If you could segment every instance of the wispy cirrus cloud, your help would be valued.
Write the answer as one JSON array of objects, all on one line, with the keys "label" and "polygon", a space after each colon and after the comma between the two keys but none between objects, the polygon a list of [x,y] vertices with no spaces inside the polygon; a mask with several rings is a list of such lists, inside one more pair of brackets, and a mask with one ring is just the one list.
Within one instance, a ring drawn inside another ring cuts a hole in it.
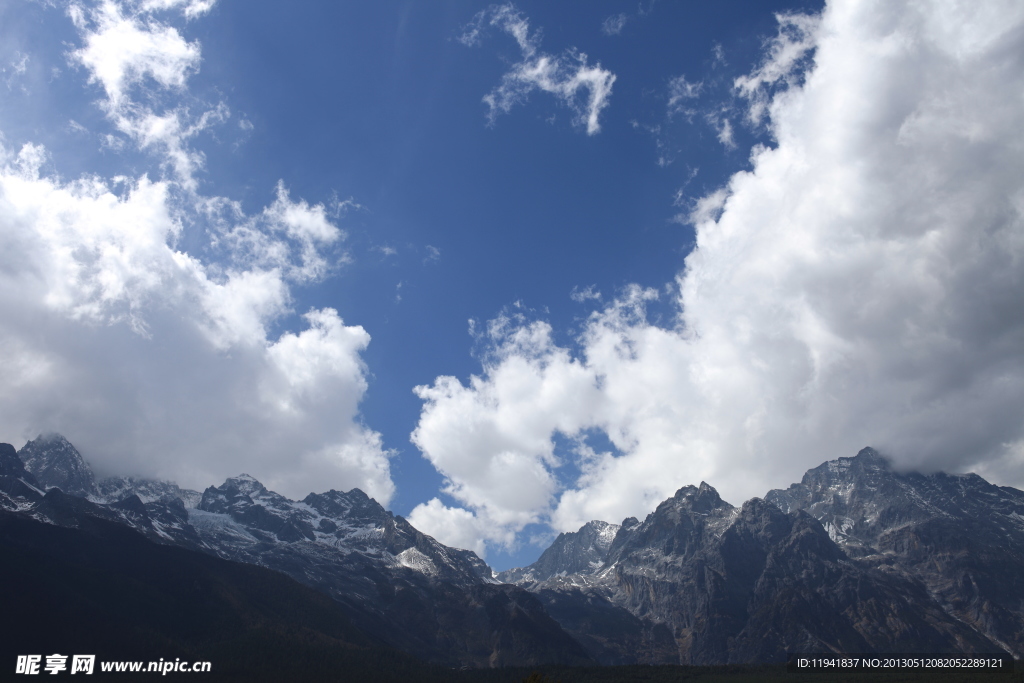
[{"label": "wispy cirrus cloud", "polygon": [[574,287],[570,293],[570,298],[578,303],[583,303],[590,300],[596,301],[600,301],[602,298],[601,292],[597,290],[595,285],[590,285],[585,288]]},{"label": "wispy cirrus cloud", "polygon": [[716,43],[711,50],[711,68],[704,80],[692,81],[682,74],[669,80],[665,92],[665,117],[663,123],[640,126],[654,135],[659,152],[658,165],[669,165],[679,152],[668,156],[664,151],[669,145],[673,120],[683,119],[688,124],[710,127],[719,143],[729,151],[738,150],[737,133],[743,127],[757,136],[771,136],[771,130],[765,128],[768,107],[778,95],[790,88],[801,84],[805,75],[812,66],[818,42],[817,32],[820,27],[820,17],[816,15],[782,13],[776,15],[777,33],[765,40],[762,57],[750,72],[733,78],[725,78],[721,70],[727,63],[722,45]]},{"label": "wispy cirrus cloud", "polygon": [[667,110],[669,119],[679,114],[691,119],[695,111],[693,107],[693,101],[699,97],[703,87],[703,83],[699,81],[695,82],[688,81],[685,76],[681,75],[670,80],[668,87],[668,95]]},{"label": "wispy cirrus cloud", "polygon": [[608,17],[603,21],[601,27],[602,33],[608,36],[615,36],[620,35],[631,17],[625,13],[620,13]]},{"label": "wispy cirrus cloud", "polygon": [[764,59],[751,73],[735,78],[733,85],[734,91],[741,97],[747,100],[746,116],[751,123],[756,125],[762,122],[773,99],[773,94],[800,84],[811,65],[820,37],[821,21],[818,15],[784,13],[775,15],[778,26],[777,34],[768,42]]},{"label": "wispy cirrus cloud", "polygon": [[540,31],[531,32],[528,19],[512,4],[492,5],[478,13],[465,29],[459,40],[467,46],[479,45],[488,29],[492,28],[508,34],[517,41],[523,60],[512,65],[502,78],[502,83],[483,98],[489,109],[488,120],[493,125],[500,114],[509,112],[515,105],[524,103],[533,91],[538,90],[554,95],[560,102],[574,112],[574,123],[585,127],[588,136],[600,132],[600,112],[608,106],[616,76],[598,63],[590,65],[586,54],[570,48],[559,55],[540,52]]}]

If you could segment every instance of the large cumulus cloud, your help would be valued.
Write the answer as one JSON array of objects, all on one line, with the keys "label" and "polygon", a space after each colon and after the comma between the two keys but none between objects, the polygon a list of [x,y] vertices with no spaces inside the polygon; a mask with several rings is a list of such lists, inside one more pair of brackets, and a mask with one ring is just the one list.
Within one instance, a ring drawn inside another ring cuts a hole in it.
[{"label": "large cumulus cloud", "polygon": [[[644,513],[683,484],[708,480],[734,503],[797,479],[806,468],[873,444],[905,467],[974,470],[1003,484],[1024,485],[1024,222],[1024,7],[1014,2],[975,4],[835,0],[817,17],[780,17],[780,33],[755,71],[736,81],[735,95],[746,104],[746,125],[767,125],[774,144],[752,149],[750,170],[736,173],[725,186],[694,203],[689,219],[697,229],[697,245],[684,262],[672,296],[679,317],[669,326],[649,323],[644,310],[656,292],[634,287],[590,318],[573,349],[558,346],[545,322],[525,320],[497,327],[482,372],[467,385],[447,376],[417,390],[426,403],[413,440],[447,480],[456,508],[434,500],[411,516],[443,539],[447,528],[478,529],[478,538],[504,544],[529,521],[571,531],[593,517],[613,521]],[[555,445],[566,438],[577,445],[559,458]],[[587,438],[602,431],[613,449]],[[567,460],[580,468],[566,482]]]},{"label": "large cumulus cloud", "polygon": [[357,407],[365,391],[367,371],[360,356],[371,339],[363,327],[346,325],[334,309],[295,310],[295,288],[324,278],[346,261],[345,236],[328,207],[293,197],[284,183],[268,190],[268,206],[249,216],[230,198],[202,195],[196,176],[205,159],[193,143],[197,132],[231,116],[223,102],[197,114],[177,100],[186,97],[188,77],[200,67],[200,43],[186,41],[170,19],[178,11],[189,19],[202,15],[214,3],[200,0],[154,0],[137,3],[107,1],[67,6],[82,43],[67,53],[71,63],[83,68],[83,88],[95,83],[101,91],[100,105],[112,134],[127,140],[152,168],[111,178],[88,175],[70,180],[40,169],[60,168],[61,152],[30,143],[0,149],[0,385],[0,438],[17,443],[45,431],[61,431],[82,450],[100,472],[168,477],[188,486],[203,487],[245,470],[287,495],[358,486],[385,504],[393,494],[388,458],[379,435],[362,424]]}]

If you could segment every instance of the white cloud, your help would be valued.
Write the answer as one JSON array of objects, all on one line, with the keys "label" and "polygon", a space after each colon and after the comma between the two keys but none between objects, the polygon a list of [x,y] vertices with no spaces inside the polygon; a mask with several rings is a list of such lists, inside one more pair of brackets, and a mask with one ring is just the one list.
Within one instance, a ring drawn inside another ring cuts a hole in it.
[{"label": "white cloud", "polygon": [[500,537],[491,534],[495,526],[484,523],[473,513],[462,508],[454,508],[446,506],[437,498],[432,498],[429,502],[417,505],[407,519],[416,528],[437,539],[445,539],[444,543],[452,547],[473,550],[480,558],[486,558],[487,550],[487,543],[506,545],[512,541],[510,533]]},{"label": "white cloud", "polygon": [[448,478],[445,491],[499,526],[519,529],[540,519],[539,513],[550,506],[559,487],[551,470],[559,464],[550,437],[555,430],[569,435],[579,430],[594,407],[591,403],[599,397],[593,377],[582,364],[552,344],[550,327],[540,322],[525,324],[519,319],[501,318],[490,324],[487,334],[495,345],[485,365],[485,377],[473,377],[468,388],[453,377],[439,377],[432,386],[419,386],[415,391],[426,403],[412,439],[434,466]]},{"label": "white cloud", "polygon": [[[698,242],[678,278],[677,321],[667,328],[647,322],[644,310],[656,292],[633,288],[590,318],[574,349],[556,345],[545,323],[499,318],[482,373],[465,385],[448,376],[416,390],[426,403],[413,440],[449,481],[447,492],[468,512],[494,526],[480,532],[480,539],[520,530],[527,521],[548,521],[556,530],[572,530],[593,517],[613,521],[647,512],[681,485],[707,480],[734,503],[799,479],[804,469],[873,444],[902,466],[977,471],[1007,485],[1024,485],[1024,207],[1023,53],[1019,49],[1024,7],[1014,2],[994,3],[980,12],[966,6],[830,1],[821,18],[782,15],[779,38],[768,45],[766,61],[736,86],[748,98],[750,119],[765,120],[778,146],[754,148],[750,167],[692,207]],[[581,474],[564,483],[554,448],[557,435],[576,440],[575,464]],[[613,447],[606,452],[586,441],[591,430],[602,431]]]},{"label": "white cloud", "polygon": [[142,104],[131,94],[136,91],[147,93],[143,100],[151,100],[159,92],[183,96],[188,78],[199,69],[201,50],[198,41],[187,42],[176,28],[158,19],[153,12],[176,9],[190,19],[199,16],[212,8],[213,0],[150,0],[137,4],[108,0],[104,0],[92,8],[76,2],[69,4],[68,13],[82,37],[83,47],[69,53],[69,60],[85,67],[89,74],[89,82],[100,84],[106,97],[101,104],[108,117],[120,132],[132,138],[140,149],[153,151],[161,155],[163,168],[170,169],[182,187],[192,191],[198,189],[194,175],[205,165],[202,153],[189,147],[188,140],[213,125],[224,121],[231,115],[228,107],[221,102],[197,117],[191,116],[189,106],[180,104],[158,113],[148,104]]},{"label": "white cloud", "polygon": [[[682,75],[669,80],[667,91],[666,121],[670,122],[680,115],[691,125],[698,114],[713,130],[718,141],[728,150],[737,150],[734,119],[744,116],[748,125],[759,129],[766,118],[768,106],[786,90],[802,83],[807,70],[813,66],[813,57],[819,41],[820,17],[816,15],[792,14],[777,14],[778,32],[764,44],[764,57],[752,72],[735,78],[728,88],[728,94],[721,92],[720,79],[713,76],[713,71],[726,65],[723,48],[717,44],[712,47],[712,73],[707,80],[707,93],[704,80],[692,82]],[[657,164],[664,166],[670,162],[661,154]],[[649,127],[656,136],[661,132],[659,127]],[[659,150],[664,146],[664,141],[656,139]]]},{"label": "white cloud", "polygon": [[[128,105],[128,90],[150,77],[164,88],[183,88],[190,74],[199,68],[200,47],[197,42],[187,43],[175,28],[152,19],[127,13],[124,6],[113,0],[104,0],[93,10],[76,3],[70,5],[69,13],[76,26],[83,35],[85,46],[72,52],[70,57],[90,70],[89,80],[100,84],[104,89],[110,108],[115,111]],[[170,2],[158,3],[150,2],[150,6],[157,4],[167,5],[182,4]],[[143,12],[154,8],[143,5]]]},{"label": "white cloud", "polygon": [[8,89],[12,90],[16,82],[28,72],[29,56],[15,50],[14,56],[14,60],[10,62],[8,67],[0,68],[0,73],[5,74],[4,80]]},{"label": "white cloud", "polygon": [[608,36],[620,35],[629,19],[628,15],[624,13],[610,16],[602,23],[601,31]]},{"label": "white cloud", "polygon": [[717,42],[713,44],[712,49],[713,61],[715,65],[720,65],[724,66],[728,63],[726,59],[724,49],[721,44]]},{"label": "white cloud", "polygon": [[776,35],[768,44],[765,59],[753,72],[735,79],[734,88],[740,96],[749,100],[748,117],[751,123],[758,124],[763,120],[771,95],[776,87],[790,87],[799,83],[806,70],[810,66],[808,62],[819,42],[820,17],[816,15],[796,14],[776,14],[779,29]]},{"label": "white cloud", "polygon": [[19,57],[18,61],[11,64],[14,73],[18,75],[22,75],[26,73],[29,59],[28,55],[24,55],[19,53],[16,53]]},{"label": "white cloud", "polygon": [[[120,197],[98,177],[65,182],[38,175],[42,148],[27,146],[0,171],[0,279],[0,343],[5,357],[0,432],[14,442],[50,429],[65,433],[101,470],[163,476],[201,487],[246,470],[293,496],[325,488],[359,486],[385,503],[394,491],[379,436],[360,425],[357,406],[367,386],[360,354],[370,337],[360,326],[346,326],[331,308],[309,311],[302,331],[272,336],[270,326],[291,308],[289,273],[308,270],[307,254],[280,259],[268,267],[242,257],[238,265],[217,268],[173,247],[183,230],[168,183],[137,178]],[[307,207],[306,215],[297,220],[275,204],[268,209],[294,230],[322,231],[315,221],[322,207]]]},{"label": "white cloud", "polygon": [[668,88],[669,94],[667,109],[669,118],[681,114],[690,118],[695,112],[689,101],[698,98],[703,87],[703,82],[690,82],[682,75],[670,80]]},{"label": "white cloud", "polygon": [[[112,144],[150,151],[157,169],[171,169],[164,177],[137,171],[108,179],[88,174],[72,180],[61,179],[59,149],[53,161],[44,147],[26,143],[17,153],[0,147],[0,357],[0,383],[0,439],[15,443],[50,430],[66,434],[101,472],[164,477],[201,489],[245,470],[286,495],[357,486],[386,505],[394,490],[381,437],[361,423],[358,406],[368,384],[361,354],[371,339],[363,327],[345,324],[333,308],[311,309],[294,325],[294,286],[320,280],[345,261],[344,234],[323,204],[292,198],[282,182],[267,207],[249,216],[231,199],[199,195],[192,173],[202,166],[202,153],[190,146],[197,132],[228,116],[222,104],[194,118],[173,97],[187,98],[187,79],[200,62],[199,48],[151,13],[171,10],[198,17],[213,5],[199,0],[157,0],[132,4],[104,1],[92,8],[73,3],[69,11],[84,44],[71,55],[105,91],[104,109],[117,135],[97,133]],[[137,103],[162,101],[172,99],[162,113]]]},{"label": "white cloud", "polygon": [[[680,223],[698,225],[717,221],[720,216],[729,195],[727,189],[723,187],[718,189],[713,192],[698,199],[689,214],[677,217]],[[676,204],[678,205],[682,197],[681,193],[677,195]]]},{"label": "white cloud", "polygon": [[522,53],[522,61],[515,63],[503,77],[501,85],[482,98],[489,108],[488,119],[492,125],[499,114],[509,112],[513,106],[525,102],[531,93],[537,89],[554,95],[575,113],[575,124],[585,126],[588,136],[600,132],[599,115],[608,104],[616,76],[598,64],[589,65],[587,55],[572,49],[559,56],[539,52],[540,32],[530,34],[528,20],[511,4],[492,6],[478,13],[459,39],[468,46],[480,45],[482,33],[489,27],[494,27],[512,36],[516,41]]},{"label": "white cloud", "polygon": [[570,293],[570,298],[578,303],[582,303],[589,300],[600,301],[602,297],[600,291],[596,290],[596,285],[590,285],[585,288],[574,287]]},{"label": "white cloud", "polygon": [[708,122],[715,130],[718,141],[726,148],[731,150],[737,148],[731,121],[723,112],[710,112],[705,117]]},{"label": "white cloud", "polygon": [[143,0],[138,5],[143,11],[150,12],[163,10],[180,9],[185,16],[189,19],[196,18],[210,11],[216,3],[216,0]]}]

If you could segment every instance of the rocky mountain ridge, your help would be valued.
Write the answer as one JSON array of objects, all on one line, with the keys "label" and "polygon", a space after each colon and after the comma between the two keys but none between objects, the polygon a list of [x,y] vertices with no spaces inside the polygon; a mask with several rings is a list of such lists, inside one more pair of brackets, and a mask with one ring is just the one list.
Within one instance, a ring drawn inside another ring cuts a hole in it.
[{"label": "rocky mountain ridge", "polygon": [[975,474],[952,475],[940,472],[927,475],[914,472],[894,472],[885,459],[872,449],[864,449],[855,458],[840,458],[808,471],[800,483],[769,492],[765,499],[784,510],[802,509],[819,521],[840,548],[864,566],[919,582],[952,616],[978,630],[1002,648],[1021,658],[1024,648],[1024,492],[1010,487],[998,487]]},{"label": "rocky mountain ridge", "polygon": [[85,497],[96,495],[98,492],[92,471],[76,449],[63,436],[56,434],[45,434],[27,442],[18,453],[27,471],[31,472],[39,483],[46,488],[60,488],[64,493]]},{"label": "rocky mountain ridge", "polygon": [[571,574],[593,570],[601,565],[621,525],[595,520],[586,524],[577,532],[559,534],[553,543],[535,563],[527,568],[516,568],[497,573],[496,578],[500,581],[510,583],[525,581],[542,581],[559,574]]},{"label": "rocky mountain ridge", "polygon": [[736,507],[724,502],[709,484],[683,487],[640,523],[626,519],[606,552],[584,570],[572,562],[559,563],[563,552],[545,553],[533,566],[503,574],[537,595],[556,619],[601,662],[702,663],[777,661],[787,652],[1009,652],[1021,657],[1024,560],[1020,538],[1023,492],[993,485],[976,476],[899,474],[874,449],[865,449],[853,458],[838,458],[808,472],[801,483]]},{"label": "rocky mountain ridge", "polygon": [[781,661],[790,652],[1024,652],[1024,491],[992,485],[975,475],[897,473],[872,449],[810,469],[800,483],[734,507],[706,483],[681,488],[642,521],[630,517],[618,525],[594,520],[576,532],[561,534],[533,565],[495,574],[473,553],[441,545],[358,490],[314,493],[296,502],[267,489],[251,475],[233,477],[198,494],[165,482],[113,477],[94,485],[87,498],[47,484],[58,480],[87,491],[89,468],[70,444],[60,437],[49,454],[37,438],[24,463],[12,446],[0,445],[0,508],[51,524],[74,527],[93,517],[130,527],[150,540],[277,570],[336,599],[365,634],[425,660],[452,666],[599,662],[607,664],[697,664]]},{"label": "rocky mountain ridge", "polygon": [[134,494],[144,503],[170,498],[178,498],[186,508],[196,508],[201,498],[201,493],[181,488],[173,482],[129,476],[113,476],[97,481],[90,466],[76,448],[61,434],[40,434],[36,439],[28,441],[16,454],[26,471],[32,475],[37,487],[42,491],[57,487],[64,493],[85,498],[95,503],[104,504],[116,503]]},{"label": "rocky mountain ridge", "polygon": [[[0,475],[0,491],[14,490],[0,499],[0,507],[36,520],[65,527],[79,527],[92,518],[128,526],[150,540],[279,571],[330,596],[343,605],[357,627],[370,636],[426,661],[452,666],[498,666],[510,664],[589,663],[583,648],[552,620],[535,597],[523,589],[495,581],[489,567],[472,552],[446,547],[412,527],[403,517],[393,515],[357,488],[345,493],[332,490],[294,501],[267,489],[253,477],[244,474],[206,489],[192,508],[186,505],[191,495],[170,483],[123,479],[105,489],[125,496],[113,501],[103,495],[104,486],[96,487],[88,498],[67,494],[55,486],[44,491],[10,447],[0,450],[0,466],[10,475]],[[30,462],[69,473],[88,467],[71,445],[61,438],[51,440],[57,453]]]}]

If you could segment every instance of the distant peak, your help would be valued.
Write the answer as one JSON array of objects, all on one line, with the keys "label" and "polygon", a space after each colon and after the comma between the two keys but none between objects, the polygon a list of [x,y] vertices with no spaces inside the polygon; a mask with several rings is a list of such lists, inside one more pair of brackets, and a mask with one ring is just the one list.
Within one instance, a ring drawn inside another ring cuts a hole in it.
[{"label": "distant peak", "polygon": [[732,507],[722,499],[716,489],[702,480],[692,507],[696,510],[708,511],[722,507]]},{"label": "distant peak", "polygon": [[67,439],[61,434],[57,432],[40,433],[34,441],[39,444],[65,443],[69,443]]},{"label": "distant peak", "polygon": [[682,500],[693,496],[697,492],[697,488],[692,485],[687,485],[678,489],[674,495],[674,498]]},{"label": "distant peak", "polygon": [[79,453],[73,444],[61,434],[56,432],[40,433],[34,440],[29,440],[21,450],[24,451],[38,451],[43,450],[55,452],[66,452],[75,456],[81,457]]},{"label": "distant peak", "polygon": [[244,473],[235,477],[231,477],[225,480],[223,486],[234,486],[241,492],[247,494],[254,492],[260,492],[266,490],[265,486],[254,477],[248,474]]},{"label": "distant peak", "polygon": [[699,487],[688,485],[681,488],[676,492],[674,499],[683,504],[688,508],[696,512],[709,512],[720,507],[732,507],[722,500],[716,489],[702,480]]},{"label": "distant peak", "polygon": [[87,496],[97,492],[94,476],[88,464],[75,447],[60,434],[52,433],[41,434],[34,440],[28,441],[17,454],[23,462],[25,469],[34,475],[40,484],[46,488],[58,487],[64,492],[79,496]]},{"label": "distant peak", "polygon": [[883,473],[892,472],[890,460],[871,447],[865,447],[854,456],[844,456],[829,460],[816,467],[807,470],[801,480],[801,485],[813,487],[818,485],[823,481],[832,481],[840,479],[856,478],[871,473]]},{"label": "distant peak", "polygon": [[67,451],[80,456],[76,448],[62,435],[56,432],[41,433],[34,440],[30,440],[23,446],[22,451],[29,451],[48,450]]},{"label": "distant peak", "polygon": [[[573,532],[567,535],[585,538],[596,539],[606,545],[610,543],[616,532],[620,529],[620,525],[608,523],[602,520],[591,520],[582,526],[577,532]],[[565,536],[568,534],[563,533],[558,536]]]},{"label": "distant peak", "polygon": [[858,452],[855,458],[860,460],[873,462],[888,467],[889,463],[888,459],[881,455],[878,451],[871,447],[865,447]]},{"label": "distant peak", "polygon": [[604,529],[610,526],[618,527],[618,525],[611,524],[607,522],[600,520],[591,520],[585,524],[583,528],[591,528],[595,529],[600,530]]},{"label": "distant peak", "polygon": [[350,503],[359,503],[374,500],[359,488],[354,488],[346,492],[333,489],[320,493],[310,493],[307,498],[317,499],[322,498],[336,501],[341,499]]}]

